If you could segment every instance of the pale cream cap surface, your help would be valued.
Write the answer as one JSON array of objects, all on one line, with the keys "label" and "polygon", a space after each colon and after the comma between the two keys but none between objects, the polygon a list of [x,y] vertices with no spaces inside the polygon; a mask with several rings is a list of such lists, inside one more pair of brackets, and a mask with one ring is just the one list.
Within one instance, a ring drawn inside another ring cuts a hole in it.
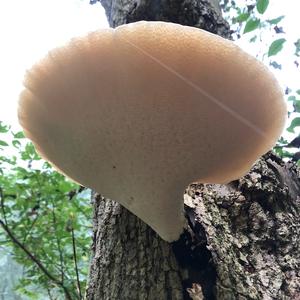
[{"label": "pale cream cap surface", "polygon": [[77,182],[119,202],[153,228],[163,239],[170,241],[177,240],[184,227],[183,207],[183,193],[186,186],[195,181],[214,183],[225,183],[238,178],[245,174],[256,160],[273,146],[281,133],[285,122],[286,108],[280,88],[273,76],[262,64],[241,50],[231,42],[196,28],[161,22],[139,22],[112,29],[99,30],[81,38],[73,39],[67,46],[52,50],[47,57],[38,63],[27,73],[19,104],[19,119],[27,137],[33,141],[39,153],[59,170]]}]

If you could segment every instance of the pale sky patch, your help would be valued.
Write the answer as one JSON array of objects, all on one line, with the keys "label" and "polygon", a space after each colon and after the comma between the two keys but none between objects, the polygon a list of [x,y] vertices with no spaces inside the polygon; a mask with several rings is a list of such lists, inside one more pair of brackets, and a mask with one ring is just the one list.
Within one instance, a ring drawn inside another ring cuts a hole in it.
[{"label": "pale sky patch", "polygon": [[0,57],[0,120],[10,124],[17,125],[17,119],[16,113],[19,94],[22,89],[22,82],[25,71],[35,62],[46,54],[49,49],[62,45],[72,37],[82,35],[87,32],[108,26],[103,9],[100,4],[90,5],[88,0],[6,0],[0,2],[0,34],[1,38]]}]

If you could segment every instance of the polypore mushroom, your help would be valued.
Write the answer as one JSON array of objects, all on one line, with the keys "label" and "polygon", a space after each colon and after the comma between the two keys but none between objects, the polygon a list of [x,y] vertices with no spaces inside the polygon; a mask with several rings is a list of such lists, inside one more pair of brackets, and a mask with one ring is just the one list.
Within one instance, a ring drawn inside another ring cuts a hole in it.
[{"label": "polypore mushroom", "polygon": [[32,140],[38,152],[55,167],[72,179],[99,192],[105,196],[116,200],[149,225],[166,241],[177,240],[184,228],[183,205],[183,191],[189,183],[197,181],[204,183],[225,183],[238,178],[245,174],[256,160],[274,145],[282,130],[285,120],[286,108],[280,88],[273,76],[263,65],[229,41],[199,29],[165,22],[140,22],[111,29],[99,30],[81,38],[74,39],[66,46],[53,50],[27,73],[25,80],[25,89],[20,96],[19,109],[19,119],[27,137]]}]

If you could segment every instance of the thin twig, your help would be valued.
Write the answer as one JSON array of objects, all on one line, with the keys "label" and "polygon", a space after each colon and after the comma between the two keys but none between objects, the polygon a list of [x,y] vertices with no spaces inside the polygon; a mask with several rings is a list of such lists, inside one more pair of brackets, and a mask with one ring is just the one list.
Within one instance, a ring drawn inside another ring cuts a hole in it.
[{"label": "thin twig", "polygon": [[7,226],[7,221],[5,209],[4,200],[4,194],[2,189],[0,186],[0,201],[2,213],[3,215],[4,222]]},{"label": "thin twig", "polygon": [[61,280],[63,284],[64,282],[65,273],[64,268],[64,262],[63,255],[61,247],[60,240],[57,235],[57,223],[55,211],[54,201],[52,199],[52,212],[53,226],[54,228],[56,241],[59,254],[60,260],[60,264]]},{"label": "thin twig", "polygon": [[39,217],[39,215],[37,214],[34,219],[31,223],[31,224],[25,235],[24,234],[23,243],[25,243],[27,239],[27,238],[30,234],[33,228]]},{"label": "thin twig", "polygon": [[76,245],[75,237],[74,232],[73,225],[71,228],[72,239],[73,251],[74,262],[76,274],[77,284],[78,291],[80,299],[82,299],[81,288],[80,286],[79,275],[77,262]]}]

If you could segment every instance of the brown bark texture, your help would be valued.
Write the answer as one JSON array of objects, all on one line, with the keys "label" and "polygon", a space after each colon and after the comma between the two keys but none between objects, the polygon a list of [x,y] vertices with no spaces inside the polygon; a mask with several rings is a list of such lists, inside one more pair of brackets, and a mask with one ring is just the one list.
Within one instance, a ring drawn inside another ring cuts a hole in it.
[{"label": "brown bark texture", "polygon": [[[160,239],[155,232],[139,219],[114,201],[95,194],[93,199],[94,207],[93,227],[94,231],[91,264],[86,298],[97,300],[147,299],[151,300],[178,299],[218,299],[222,300],[231,299],[300,299],[300,172],[294,163],[286,163],[270,152],[257,161],[249,173],[240,179],[225,185],[207,184],[191,184],[184,194],[185,212],[189,226],[179,240],[170,244]],[[174,1],[170,0],[102,0],[101,3],[105,9],[109,23],[112,27],[140,20],[156,20],[169,21],[204,29],[230,39],[230,30],[228,24],[222,18],[217,1],[199,0]]]}]

